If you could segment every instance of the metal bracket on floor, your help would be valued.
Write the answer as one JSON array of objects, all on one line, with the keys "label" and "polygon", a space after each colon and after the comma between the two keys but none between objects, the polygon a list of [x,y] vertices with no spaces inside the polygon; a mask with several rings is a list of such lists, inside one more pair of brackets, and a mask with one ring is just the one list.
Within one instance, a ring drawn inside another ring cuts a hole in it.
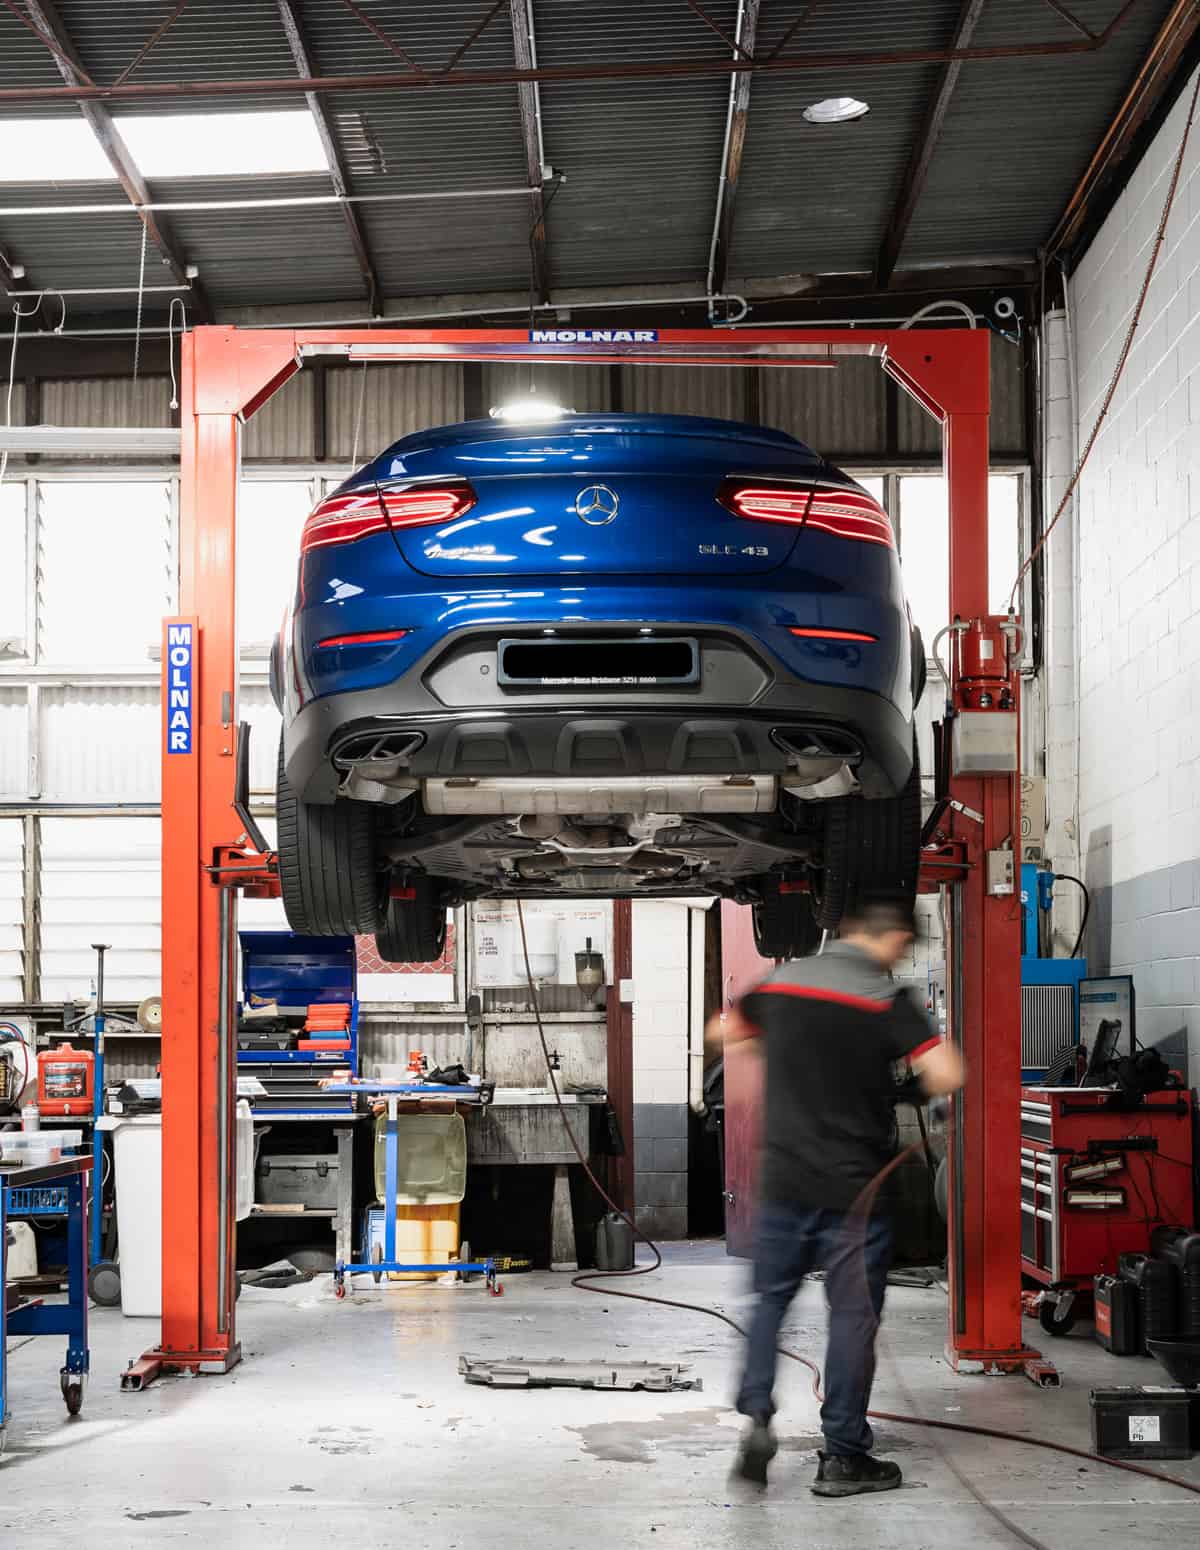
[{"label": "metal bracket on floor", "polygon": [[685,1376],[691,1371],[690,1364],[644,1361],[568,1361],[564,1359],[532,1359],[520,1357],[493,1359],[464,1354],[459,1357],[459,1372],[470,1383],[500,1388],[533,1388],[566,1387],[594,1389],[663,1392],[702,1389],[702,1379]]},{"label": "metal bracket on floor", "polygon": [[1043,1388],[1061,1388],[1061,1377],[1054,1363],[1040,1356],[1028,1358],[1023,1364],[1022,1369],[1025,1375],[1036,1385]]},{"label": "metal bracket on floor", "polygon": [[241,1361],[241,1343],[235,1343],[228,1351],[216,1353],[210,1358],[189,1356],[188,1360],[181,1360],[170,1352],[148,1351],[133,1361],[121,1375],[120,1385],[122,1392],[141,1391],[148,1387],[162,1375],[190,1371],[196,1374],[224,1375]]}]

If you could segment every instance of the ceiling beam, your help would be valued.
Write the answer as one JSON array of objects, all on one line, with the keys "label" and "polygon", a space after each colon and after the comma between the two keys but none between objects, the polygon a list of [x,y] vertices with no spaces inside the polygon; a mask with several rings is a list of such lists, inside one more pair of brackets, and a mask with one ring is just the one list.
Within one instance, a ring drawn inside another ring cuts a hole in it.
[{"label": "ceiling beam", "polygon": [[[738,186],[744,151],[752,75],[744,73],[733,77],[731,84],[728,128],[718,198],[714,252],[710,278],[710,292],[720,295],[728,278]],[[734,47],[745,57],[753,59],[760,9],[760,0],[745,0],[741,26]]]},{"label": "ceiling beam", "polygon": [[[542,143],[539,88],[536,81],[520,81],[517,88],[528,180],[531,188],[530,203],[532,222],[529,240],[532,290],[538,303],[547,303],[550,294],[548,257],[547,252],[545,178]],[[537,69],[532,20],[527,0],[510,0],[510,7],[515,63],[518,71],[531,72]]]},{"label": "ceiling beam", "polygon": [[[347,202],[349,187],[345,166],[322,100],[316,92],[306,92],[305,97],[328,163],[332,185],[341,202],[341,208],[356,260],[364,281],[370,312],[378,316],[382,300],[378,275],[361,220],[353,205]],[[311,47],[294,0],[277,0],[281,21],[298,73],[302,78],[314,75]]]},{"label": "ceiling beam", "polygon": [[[912,149],[904,177],[877,255],[875,270],[875,285],[882,289],[889,284],[922,193],[962,66],[962,59],[952,58],[943,65]],[[950,45],[950,51],[955,54],[966,49],[984,8],[985,0],[964,0]]]},{"label": "ceiling beam", "polygon": [[[142,208],[152,202],[148,188],[107,108],[98,100],[79,100],[79,107],[129,200],[137,209],[148,239],[154,244],[175,281],[188,287],[196,320],[208,323],[212,318],[212,310],[201,284],[187,273],[188,265],[176,246],[169,227],[151,212]],[[26,0],[26,9],[35,27],[42,33],[67,88],[78,88],[90,80],[73,42],[51,0]]]},{"label": "ceiling beam", "polygon": [[1139,0],[1126,0],[1109,24],[1095,37],[999,44],[962,49],[899,49],[828,51],[773,55],[749,61],[742,58],[630,59],[580,62],[530,68],[457,69],[434,75],[389,71],[307,78],[287,77],[205,79],[113,85],[20,86],[0,88],[0,104],[65,100],[88,101],[145,101],[195,98],[294,95],[297,91],[352,92],[410,89],[421,91],[521,84],[699,78],[743,73],[775,75],[829,71],[854,71],[872,67],[908,67],[928,63],[1013,60],[1087,55],[1102,50],[1132,14]]}]

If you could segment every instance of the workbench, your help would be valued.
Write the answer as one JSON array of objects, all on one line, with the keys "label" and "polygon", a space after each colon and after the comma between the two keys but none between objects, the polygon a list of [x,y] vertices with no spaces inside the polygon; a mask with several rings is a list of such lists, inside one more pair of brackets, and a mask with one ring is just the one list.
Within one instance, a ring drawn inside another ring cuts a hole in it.
[{"label": "workbench", "polygon": [[[0,1452],[8,1417],[6,1352],[8,1336],[67,1335],[66,1361],[60,1371],[60,1386],[69,1414],[79,1413],[89,1364],[87,1336],[88,1294],[87,1174],[93,1168],[91,1155],[68,1158],[41,1167],[0,1167]],[[63,1216],[67,1222],[68,1295],[65,1303],[47,1303],[41,1298],[29,1299],[11,1308],[5,1273],[7,1220],[35,1216]]]}]

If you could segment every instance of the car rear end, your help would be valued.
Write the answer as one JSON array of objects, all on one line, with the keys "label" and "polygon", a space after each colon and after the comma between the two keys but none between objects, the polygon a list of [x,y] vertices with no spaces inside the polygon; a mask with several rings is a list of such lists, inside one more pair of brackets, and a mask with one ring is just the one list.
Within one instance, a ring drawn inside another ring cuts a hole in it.
[{"label": "car rear end", "polygon": [[276,691],[285,713],[287,770],[307,801],[328,801],[374,783],[420,789],[427,809],[448,813],[479,810],[471,803],[528,801],[511,784],[541,781],[541,802],[578,781],[666,782],[660,798],[684,805],[747,799],[719,782],[822,784],[836,777],[873,797],[902,787],[911,765],[912,646],[890,523],[866,491],[789,436],[752,427],[680,416],[570,416],[537,430],[486,422],[410,436],[383,454],[317,508],[305,529],[298,591],[275,665]]}]

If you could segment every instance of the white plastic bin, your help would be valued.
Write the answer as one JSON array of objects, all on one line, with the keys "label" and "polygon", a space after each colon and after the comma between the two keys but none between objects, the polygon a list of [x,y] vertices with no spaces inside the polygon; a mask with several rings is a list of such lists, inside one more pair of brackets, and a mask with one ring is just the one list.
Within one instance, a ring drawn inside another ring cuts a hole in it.
[{"label": "white plastic bin", "polygon": [[[149,1114],[128,1117],[106,1116],[99,1123],[113,1135],[113,1145],[122,1311],[128,1317],[161,1317],[162,1262],[162,1114]],[[240,1099],[236,1112],[236,1220],[248,1216],[253,1203],[253,1121],[249,1103]]]},{"label": "white plastic bin", "polygon": [[128,1117],[105,1116],[98,1123],[112,1134],[122,1310],[127,1317],[161,1317],[162,1173],[162,1114],[147,1114]]}]

